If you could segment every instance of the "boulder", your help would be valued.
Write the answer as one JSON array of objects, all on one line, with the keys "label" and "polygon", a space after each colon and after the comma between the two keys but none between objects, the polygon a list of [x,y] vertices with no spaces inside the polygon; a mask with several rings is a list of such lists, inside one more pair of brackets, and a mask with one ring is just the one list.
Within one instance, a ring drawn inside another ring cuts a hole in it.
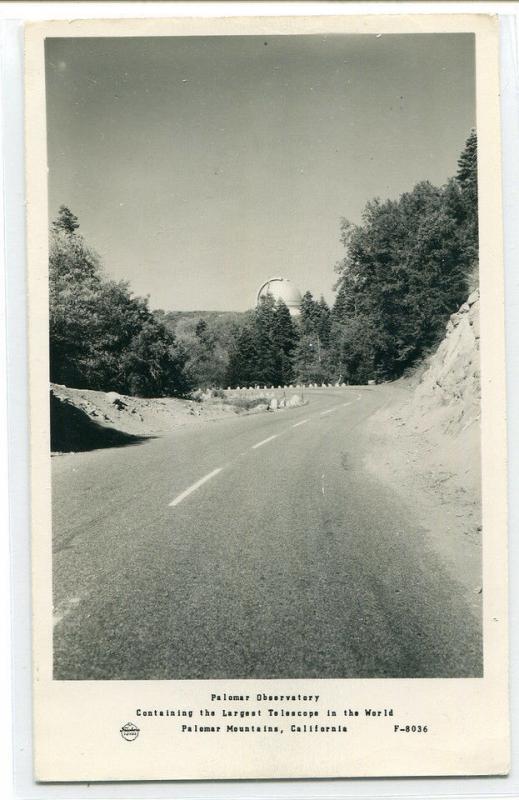
[{"label": "boulder", "polygon": [[113,404],[116,408],[123,409],[127,407],[126,403],[121,396],[122,395],[112,391],[107,393],[106,398],[109,403]]}]

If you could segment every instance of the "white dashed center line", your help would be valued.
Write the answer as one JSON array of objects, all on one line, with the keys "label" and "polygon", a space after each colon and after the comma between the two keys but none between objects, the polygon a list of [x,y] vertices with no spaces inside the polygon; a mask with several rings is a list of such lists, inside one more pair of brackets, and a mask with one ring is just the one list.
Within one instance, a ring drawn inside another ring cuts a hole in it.
[{"label": "white dashed center line", "polygon": [[252,449],[255,449],[271,441],[279,436],[279,434],[277,434],[269,437],[252,446],[251,450]]},{"label": "white dashed center line", "polygon": [[[211,479],[221,472],[224,467],[220,467],[209,473],[197,481],[176,497],[168,506],[174,507],[179,504],[191,494]],[[277,438],[281,434],[274,434],[252,446],[250,449],[254,450]],[[290,426],[296,428],[310,421],[308,417]],[[320,412],[321,417],[335,411],[338,406],[324,411]],[[325,494],[324,483],[324,474],[322,477],[322,493]],[[343,406],[349,406],[353,401],[342,403]],[[356,399],[360,399],[362,395],[359,394]],[[245,455],[245,451],[240,455]]]},{"label": "white dashed center line", "polygon": [[169,506],[173,507],[177,505],[181,502],[192,493],[202,486],[205,483],[222,471],[223,468],[217,468],[193,484],[187,489],[176,497],[169,505]]}]

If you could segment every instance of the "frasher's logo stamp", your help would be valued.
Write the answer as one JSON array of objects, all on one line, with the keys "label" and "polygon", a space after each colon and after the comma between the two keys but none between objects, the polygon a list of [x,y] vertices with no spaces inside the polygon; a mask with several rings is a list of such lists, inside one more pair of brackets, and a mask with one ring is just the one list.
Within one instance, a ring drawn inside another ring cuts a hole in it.
[{"label": "frasher's logo stamp", "polygon": [[127,741],[134,741],[138,737],[140,730],[133,722],[127,722],[120,730],[121,736]]}]

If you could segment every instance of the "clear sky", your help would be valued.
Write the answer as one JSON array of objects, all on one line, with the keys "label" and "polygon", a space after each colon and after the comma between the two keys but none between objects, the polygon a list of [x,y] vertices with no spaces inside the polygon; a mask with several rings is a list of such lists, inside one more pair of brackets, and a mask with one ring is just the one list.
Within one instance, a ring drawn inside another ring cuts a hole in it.
[{"label": "clear sky", "polygon": [[457,159],[475,119],[473,35],[433,35],[132,38],[47,39],[47,99],[50,218],[54,218],[60,204],[68,205],[79,218],[83,235],[102,257],[106,273],[112,278],[128,280],[137,295],[150,295],[151,308],[177,309],[240,310],[253,306],[257,285],[277,274],[331,301],[335,264],[344,254],[338,237],[341,216],[358,223],[364,204],[373,197],[394,198],[425,178],[438,185],[455,173]]}]

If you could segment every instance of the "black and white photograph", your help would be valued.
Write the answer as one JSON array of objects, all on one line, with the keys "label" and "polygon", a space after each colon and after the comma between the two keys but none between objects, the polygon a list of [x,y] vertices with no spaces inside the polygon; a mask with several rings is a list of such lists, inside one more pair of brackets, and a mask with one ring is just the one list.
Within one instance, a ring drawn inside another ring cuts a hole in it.
[{"label": "black and white photograph", "polygon": [[30,26],[26,40],[31,486],[36,773],[38,780],[133,780],[505,774],[508,763],[506,664],[506,457],[497,23],[488,16],[200,19],[53,22]]},{"label": "black and white photograph", "polygon": [[404,678],[482,676],[479,308],[477,155],[474,34],[47,39],[45,44],[49,183],[49,302],[53,529],[54,677],[59,680],[262,678]]}]

